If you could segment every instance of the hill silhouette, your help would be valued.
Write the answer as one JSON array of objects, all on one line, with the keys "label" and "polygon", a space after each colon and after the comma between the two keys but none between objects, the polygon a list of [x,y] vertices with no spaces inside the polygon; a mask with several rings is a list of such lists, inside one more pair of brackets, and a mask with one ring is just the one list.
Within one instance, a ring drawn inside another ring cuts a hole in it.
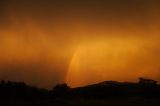
[{"label": "hill silhouette", "polygon": [[59,96],[60,97],[74,97],[91,98],[101,99],[108,98],[118,98],[135,97],[144,97],[155,98],[159,98],[160,96],[160,85],[156,83],[158,82],[150,79],[139,78],[139,82],[138,83],[124,82],[110,81],[106,81],[95,84],[90,85],[82,87],[73,88],[69,88],[66,84],[57,85],[51,92],[52,96],[55,97]]},{"label": "hill silhouette", "polygon": [[1,80],[0,87],[0,97],[1,99],[10,98],[32,99],[39,99],[63,97],[74,97],[93,98],[111,98],[115,97],[116,98],[137,96],[150,97],[160,97],[160,86],[156,81],[149,79],[139,78],[139,82],[135,83],[127,82],[107,81],[101,82],[96,84],[88,85],[83,87],[71,88],[66,84],[59,84],[54,87],[51,90],[43,89],[31,86],[28,85],[23,82],[2,81]]},{"label": "hill silhouette", "polygon": [[[54,87],[50,90],[35,87],[31,86],[28,85],[23,82],[2,81],[0,83],[0,101],[6,101],[10,100],[19,102],[20,101],[37,101],[37,103],[40,103],[45,100],[44,105],[49,102],[49,104],[51,103],[55,104],[55,102],[59,105],[65,105],[65,102],[64,104],[60,104],[64,102],[64,101],[68,103],[69,100],[75,100],[73,99],[80,98],[86,100],[95,100],[99,101],[104,100],[119,100],[123,99],[125,100],[129,98],[138,98],[158,100],[160,99],[160,86],[156,81],[149,79],[139,78],[139,82],[135,83],[131,82],[124,82],[110,81],[106,81],[82,87],[71,88],[66,84],[59,84]],[[58,104],[57,101],[59,99],[63,101],[58,101]]]}]

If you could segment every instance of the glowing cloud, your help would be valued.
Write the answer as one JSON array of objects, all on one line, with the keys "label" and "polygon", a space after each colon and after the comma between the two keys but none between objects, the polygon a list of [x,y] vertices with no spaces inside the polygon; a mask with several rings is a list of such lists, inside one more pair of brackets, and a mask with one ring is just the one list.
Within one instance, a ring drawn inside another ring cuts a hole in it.
[{"label": "glowing cloud", "polygon": [[118,38],[109,38],[106,40],[94,41],[82,44],[79,47],[75,53],[71,61],[68,74],[67,77],[66,82],[73,87],[79,86],[83,86],[89,84],[100,82],[106,80],[128,81],[134,81],[139,77],[147,77],[155,79],[158,79],[159,74],[158,73],[157,65],[151,61],[155,61],[155,59],[151,57],[147,57],[150,55],[154,55],[153,51],[148,48],[152,48],[151,41],[143,39],[129,38],[120,38],[116,37]]}]

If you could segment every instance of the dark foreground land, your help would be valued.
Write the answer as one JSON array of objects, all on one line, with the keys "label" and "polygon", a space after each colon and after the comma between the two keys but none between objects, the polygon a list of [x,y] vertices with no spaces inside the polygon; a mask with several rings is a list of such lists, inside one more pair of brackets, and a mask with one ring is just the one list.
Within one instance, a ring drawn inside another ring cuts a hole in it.
[{"label": "dark foreground land", "polygon": [[110,99],[100,100],[88,99],[76,98],[74,99],[57,99],[41,100],[29,100],[31,101],[23,100],[6,100],[0,101],[0,106],[160,106],[160,99],[150,99],[138,98],[122,99]]},{"label": "dark foreground land", "polygon": [[160,86],[156,81],[149,79],[139,78],[139,82],[135,83],[125,82],[121,83],[116,81],[106,81],[99,83],[86,86],[83,87],[71,88],[65,84],[61,84],[56,86],[51,90],[42,89],[30,86],[25,84],[26,83],[19,82],[1,81],[0,86],[0,106],[160,106]]}]

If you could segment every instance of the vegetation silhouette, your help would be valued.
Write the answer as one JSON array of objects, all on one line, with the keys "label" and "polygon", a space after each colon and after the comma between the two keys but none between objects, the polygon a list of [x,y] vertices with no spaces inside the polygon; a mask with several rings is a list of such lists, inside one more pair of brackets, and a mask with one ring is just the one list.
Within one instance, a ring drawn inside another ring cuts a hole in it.
[{"label": "vegetation silhouette", "polygon": [[46,99],[65,98],[86,98],[91,99],[89,98],[96,99],[116,98],[126,98],[135,97],[154,98],[160,98],[160,85],[155,81],[151,79],[139,78],[139,82],[135,83],[127,82],[107,81],[102,82],[100,83],[89,85],[82,87],[70,88],[66,83],[62,84],[59,84],[54,87],[51,90],[43,89],[31,86],[28,85],[23,82],[19,82],[3,81],[0,82],[0,98],[1,100],[6,99],[22,99],[26,100],[35,99]]},{"label": "vegetation silhouette", "polygon": [[42,99],[47,97],[48,95],[48,91],[45,89],[41,89],[36,87],[30,86],[24,83],[25,82],[20,82],[4,81],[2,80],[0,84],[0,99]]}]

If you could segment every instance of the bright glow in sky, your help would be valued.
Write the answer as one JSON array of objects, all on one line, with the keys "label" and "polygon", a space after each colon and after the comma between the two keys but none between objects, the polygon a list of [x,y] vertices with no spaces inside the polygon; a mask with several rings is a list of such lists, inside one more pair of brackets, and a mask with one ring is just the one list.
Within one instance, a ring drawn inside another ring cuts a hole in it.
[{"label": "bright glow in sky", "polygon": [[158,67],[157,69],[155,68],[159,66],[159,64],[156,65],[153,61],[155,61],[156,60],[152,57],[148,57],[156,54],[149,48],[152,48],[154,42],[150,40],[143,39],[129,38],[130,39],[125,38],[121,38],[115,37],[117,38],[108,38],[106,41],[105,39],[97,41],[88,42],[81,45],[79,47],[76,51],[72,58],[68,72],[66,81],[69,84],[73,87],[80,86],[82,86],[95,83],[102,81],[108,80],[129,81],[136,81],[138,77],[143,77],[150,78],[158,80],[160,75],[158,71]]},{"label": "bright glow in sky", "polygon": [[56,84],[67,82],[72,87],[84,85],[106,80],[129,81],[134,81],[139,77],[145,77],[154,79],[160,81],[160,71],[159,73],[160,65],[160,45],[159,40],[160,30],[159,32],[160,24],[160,0],[83,0],[16,0],[0,0],[0,80],[22,81],[40,87],[50,88]]}]

